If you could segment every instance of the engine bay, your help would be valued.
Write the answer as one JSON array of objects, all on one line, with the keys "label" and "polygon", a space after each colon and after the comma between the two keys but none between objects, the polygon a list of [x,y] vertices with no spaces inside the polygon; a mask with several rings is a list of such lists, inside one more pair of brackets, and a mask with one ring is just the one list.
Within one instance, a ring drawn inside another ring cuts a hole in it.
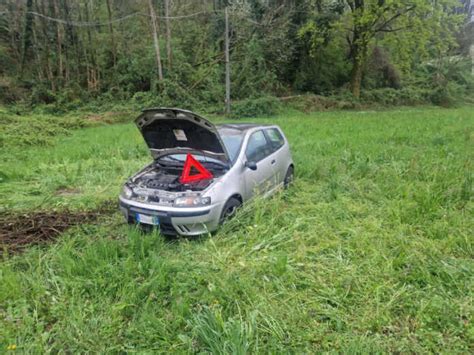
[{"label": "engine bay", "polygon": [[197,191],[201,191],[208,187],[212,183],[213,179],[201,180],[184,184],[180,183],[180,177],[182,172],[182,168],[172,167],[165,167],[152,164],[132,179],[137,188],[146,189],[162,190],[172,192]]}]

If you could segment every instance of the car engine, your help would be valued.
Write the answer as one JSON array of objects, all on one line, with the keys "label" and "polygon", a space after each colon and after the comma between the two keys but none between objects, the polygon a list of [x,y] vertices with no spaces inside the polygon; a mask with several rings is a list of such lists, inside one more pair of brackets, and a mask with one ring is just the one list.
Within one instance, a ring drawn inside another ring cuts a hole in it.
[{"label": "car engine", "polygon": [[208,187],[212,181],[212,179],[208,180],[202,180],[185,184],[180,183],[179,179],[181,175],[181,171],[176,168],[171,168],[155,167],[151,166],[133,179],[138,188],[153,189],[177,192],[190,191],[201,191]]}]

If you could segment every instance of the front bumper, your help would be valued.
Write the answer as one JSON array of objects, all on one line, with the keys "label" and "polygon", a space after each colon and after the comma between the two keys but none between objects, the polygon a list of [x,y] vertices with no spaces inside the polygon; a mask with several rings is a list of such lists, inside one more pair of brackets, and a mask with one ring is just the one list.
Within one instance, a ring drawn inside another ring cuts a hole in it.
[{"label": "front bumper", "polygon": [[159,206],[143,203],[126,199],[120,195],[119,201],[120,209],[126,220],[130,223],[137,223],[136,217],[137,213],[149,216],[157,216],[159,219],[159,224],[160,232],[165,235],[182,235],[189,236],[205,234],[213,231],[218,228],[222,208],[222,204],[215,204],[208,206],[188,208],[183,208]]}]

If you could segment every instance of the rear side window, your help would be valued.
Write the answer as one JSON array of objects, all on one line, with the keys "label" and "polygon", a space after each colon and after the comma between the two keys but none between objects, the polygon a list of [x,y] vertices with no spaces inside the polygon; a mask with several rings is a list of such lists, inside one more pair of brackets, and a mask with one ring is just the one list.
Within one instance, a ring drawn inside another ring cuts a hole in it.
[{"label": "rear side window", "polygon": [[270,144],[268,142],[263,132],[264,131],[257,131],[252,134],[249,139],[246,150],[246,156],[249,161],[257,162],[268,156],[271,152]]},{"label": "rear side window", "polygon": [[274,128],[270,128],[265,130],[266,135],[268,139],[270,142],[272,148],[272,152],[277,150],[285,144],[284,139],[282,135],[278,129]]}]

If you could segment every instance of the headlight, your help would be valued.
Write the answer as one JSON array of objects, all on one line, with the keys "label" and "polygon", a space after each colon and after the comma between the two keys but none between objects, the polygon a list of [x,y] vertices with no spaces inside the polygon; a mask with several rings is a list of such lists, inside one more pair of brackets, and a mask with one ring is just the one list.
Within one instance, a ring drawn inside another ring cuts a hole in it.
[{"label": "headlight", "polygon": [[129,187],[126,185],[123,186],[122,195],[127,198],[131,198],[133,195],[133,190]]},{"label": "headlight", "polygon": [[178,207],[187,207],[202,206],[209,205],[211,202],[211,198],[209,197],[193,196],[182,196],[184,197],[179,197],[175,199],[174,205]]}]

